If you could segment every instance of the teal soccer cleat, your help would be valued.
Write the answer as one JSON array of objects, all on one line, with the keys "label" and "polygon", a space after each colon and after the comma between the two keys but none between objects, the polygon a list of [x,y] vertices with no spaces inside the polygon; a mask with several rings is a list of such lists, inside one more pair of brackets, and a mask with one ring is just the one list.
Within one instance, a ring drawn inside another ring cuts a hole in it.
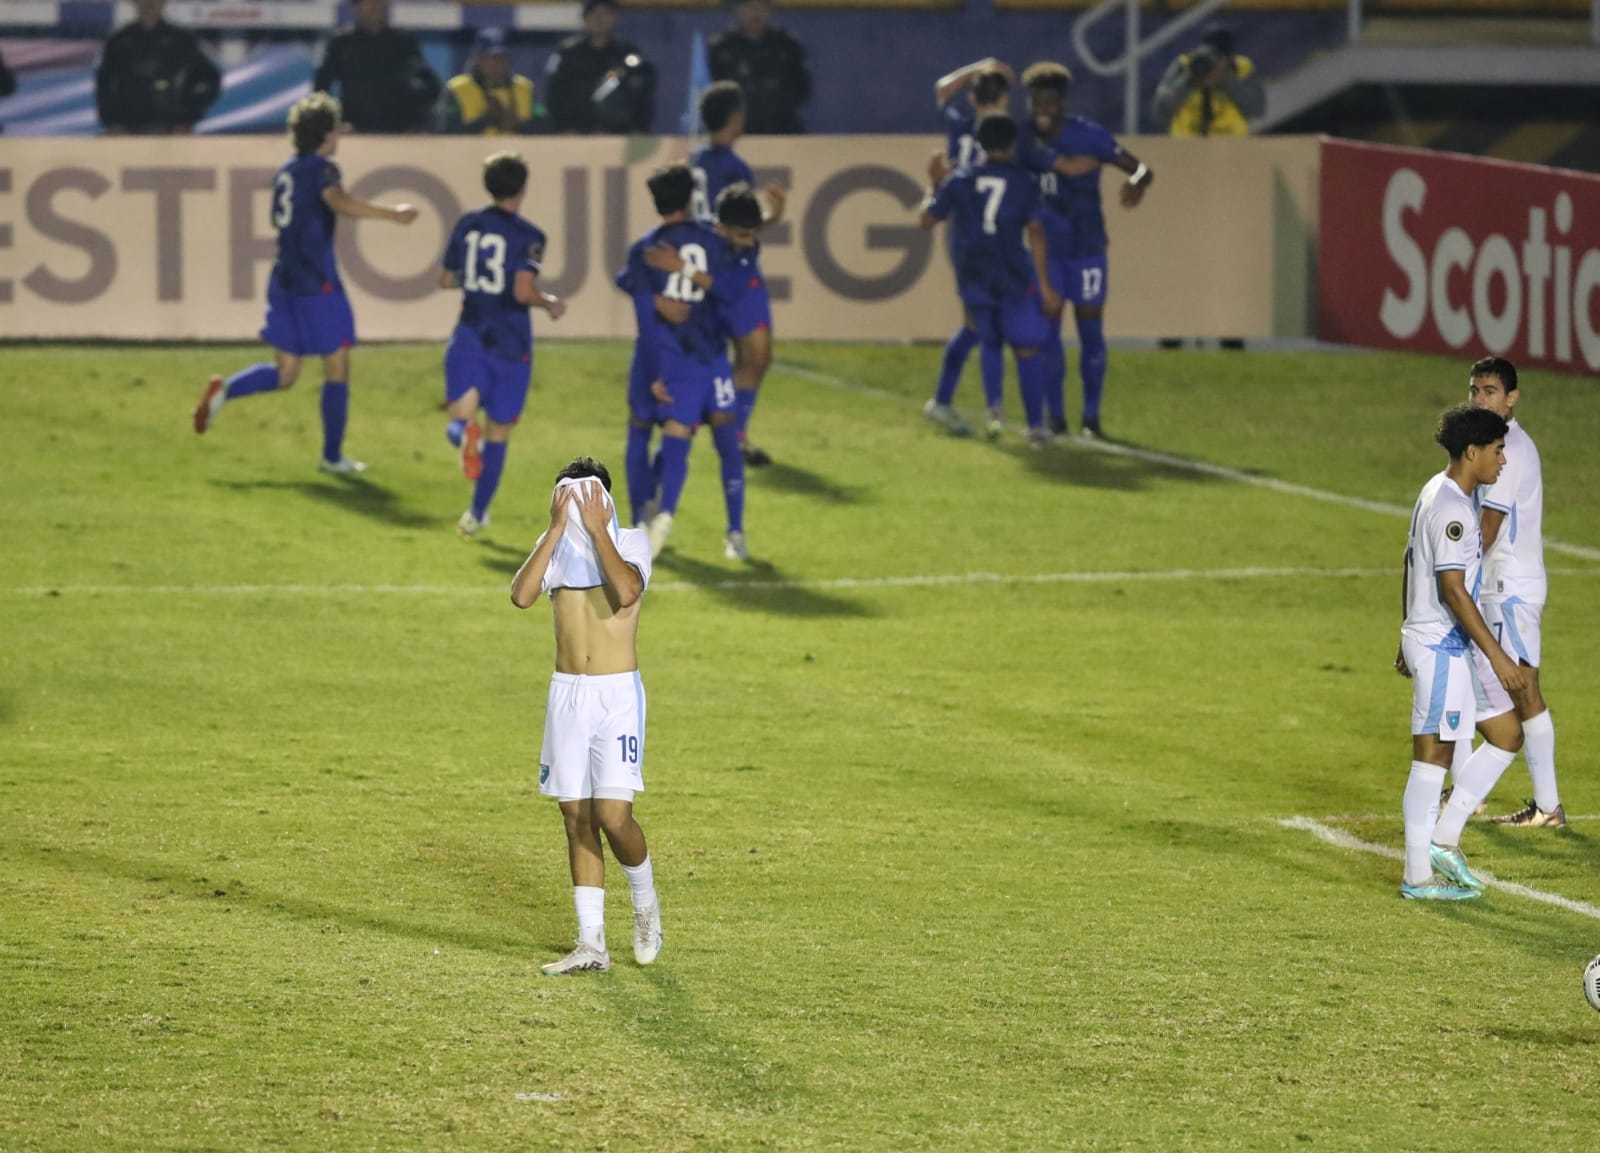
[{"label": "teal soccer cleat", "polygon": [[1430,856],[1433,866],[1452,882],[1479,892],[1484,888],[1483,882],[1472,873],[1459,847],[1448,847],[1435,844],[1430,844]]},{"label": "teal soccer cleat", "polygon": [[1399,894],[1406,900],[1434,900],[1455,901],[1475,899],[1481,895],[1477,890],[1456,885],[1441,876],[1435,875],[1422,884],[1414,885],[1402,883]]}]

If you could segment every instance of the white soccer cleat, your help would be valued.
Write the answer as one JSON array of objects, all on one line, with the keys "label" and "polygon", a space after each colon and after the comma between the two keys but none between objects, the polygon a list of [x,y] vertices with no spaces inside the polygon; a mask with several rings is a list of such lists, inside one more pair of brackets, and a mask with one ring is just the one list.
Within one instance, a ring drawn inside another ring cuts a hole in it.
[{"label": "white soccer cleat", "polygon": [[226,400],[226,387],[222,377],[213,375],[209,380],[200,400],[193,413],[193,427],[196,434],[204,434],[215,419]]},{"label": "white soccer cleat", "polygon": [[648,533],[652,559],[658,557],[663,550],[671,533],[675,515],[669,512],[659,512],[649,522]]},{"label": "white soccer cleat", "polygon": [[724,554],[726,559],[740,561],[745,561],[749,559],[749,552],[745,534],[741,531],[730,531],[726,537]]},{"label": "white soccer cleat", "polygon": [[930,398],[924,405],[924,415],[931,421],[942,426],[955,436],[967,436],[971,434],[971,429],[963,418],[950,406],[937,403],[935,399]]},{"label": "white soccer cleat", "polygon": [[490,518],[487,512],[481,520],[474,517],[470,509],[463,513],[457,523],[457,531],[464,538],[470,538],[490,525]]},{"label": "white soccer cleat", "polygon": [[1053,445],[1054,439],[1048,430],[1042,427],[1030,427],[1025,431],[1024,438],[1029,447],[1037,451],[1041,451]]},{"label": "white soccer cleat", "polygon": [[608,951],[599,949],[580,940],[572,952],[558,960],[541,966],[541,974],[545,976],[557,976],[588,972],[609,972],[610,962]]},{"label": "white soccer cleat", "polygon": [[634,928],[633,945],[636,962],[641,966],[653,964],[660,951],[663,941],[663,932],[659,904],[659,899],[656,904],[644,910],[636,909],[634,913]]},{"label": "white soccer cleat", "polygon": [[987,416],[985,428],[985,436],[991,441],[999,440],[1003,436],[1005,427],[1001,410],[997,408],[990,408],[987,412]]},{"label": "white soccer cleat", "polygon": [[338,461],[319,460],[318,470],[325,473],[340,475],[353,475],[367,472],[369,466],[364,462],[356,461],[342,456]]}]

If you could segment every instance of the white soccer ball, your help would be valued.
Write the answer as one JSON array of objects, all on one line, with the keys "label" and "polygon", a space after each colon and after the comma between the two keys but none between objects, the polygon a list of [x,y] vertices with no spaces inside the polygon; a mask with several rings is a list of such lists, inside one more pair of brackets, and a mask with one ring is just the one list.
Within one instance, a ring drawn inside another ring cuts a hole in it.
[{"label": "white soccer ball", "polygon": [[1584,995],[1590,1006],[1600,1012],[1600,956],[1596,956],[1589,962],[1584,971],[1583,980]]}]

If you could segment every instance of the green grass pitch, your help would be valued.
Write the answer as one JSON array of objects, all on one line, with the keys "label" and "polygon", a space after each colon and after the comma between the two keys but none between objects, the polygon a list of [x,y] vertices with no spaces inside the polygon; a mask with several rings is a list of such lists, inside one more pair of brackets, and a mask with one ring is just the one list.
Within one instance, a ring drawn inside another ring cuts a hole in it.
[{"label": "green grass pitch", "polygon": [[[1400,902],[1397,861],[1332,846],[1278,822],[1297,815],[1398,847],[1410,692],[1393,671],[1404,517],[1133,456],[950,440],[921,418],[937,348],[784,346],[753,428],[780,463],[749,478],[750,567],[723,561],[716,457],[702,435],[676,532],[646,600],[640,650],[652,717],[640,814],[655,856],[668,936],[655,968],[632,965],[625,884],[611,869],[609,976],[551,981],[537,974],[574,932],[560,821],[535,788],[551,642],[548,609],[513,610],[506,583],[540,529],[554,470],[578,452],[622,464],[624,346],[545,344],[489,532],[465,543],[452,530],[468,496],[442,434],[438,347],[358,349],[349,453],[374,465],[361,482],[319,476],[316,384],[232,404],[203,439],[187,423],[204,376],[255,360],[254,349],[6,348],[0,405],[0,1150],[1433,1150],[1587,1150],[1600,1130],[1600,1018],[1581,999],[1581,966],[1600,949],[1600,920],[1495,889],[1468,907]],[[1463,364],[1374,354],[1113,352],[1106,427],[1131,444],[1329,493],[1406,508],[1444,456],[1430,441],[1436,413],[1466,396]],[[1600,904],[1600,558],[1600,396],[1591,380],[1530,375],[1523,419],[1544,453],[1548,535],[1592,553],[1553,553],[1544,663],[1570,827],[1555,834],[1470,826],[1463,844],[1474,864],[1545,893]],[[1490,800],[1498,812],[1528,793],[1520,760]]]}]

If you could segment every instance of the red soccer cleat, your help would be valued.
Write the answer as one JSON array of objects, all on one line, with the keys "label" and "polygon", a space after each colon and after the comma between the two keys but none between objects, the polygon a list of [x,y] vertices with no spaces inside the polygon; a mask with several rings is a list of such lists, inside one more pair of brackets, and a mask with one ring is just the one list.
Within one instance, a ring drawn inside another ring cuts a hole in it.
[{"label": "red soccer cleat", "polygon": [[464,431],[461,449],[461,465],[463,473],[467,480],[476,481],[482,475],[483,463],[481,450],[482,432],[480,425],[475,421],[468,423]]},{"label": "red soccer cleat", "polygon": [[196,434],[204,434],[220,408],[224,397],[225,384],[221,376],[211,376],[205,390],[193,413],[193,426]]}]

